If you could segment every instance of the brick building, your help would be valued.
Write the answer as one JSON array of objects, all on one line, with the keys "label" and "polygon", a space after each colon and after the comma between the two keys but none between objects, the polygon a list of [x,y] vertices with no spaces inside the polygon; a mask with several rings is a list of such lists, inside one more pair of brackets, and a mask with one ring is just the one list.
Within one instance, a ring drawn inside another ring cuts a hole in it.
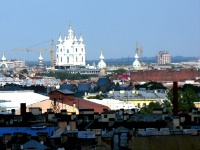
[{"label": "brick building", "polygon": [[193,80],[198,79],[196,78],[200,77],[200,71],[193,69],[185,69],[183,70],[150,70],[143,70],[135,72],[130,72],[130,79],[133,81],[157,81],[155,82],[162,81],[178,81]]}]

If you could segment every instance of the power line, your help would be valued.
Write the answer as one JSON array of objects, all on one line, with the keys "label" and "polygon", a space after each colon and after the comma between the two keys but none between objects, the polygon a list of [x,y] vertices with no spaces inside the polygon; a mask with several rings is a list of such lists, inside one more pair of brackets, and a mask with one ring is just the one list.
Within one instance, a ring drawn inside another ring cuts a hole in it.
[{"label": "power line", "polygon": [[49,41],[45,41],[41,43],[31,46],[25,49],[28,49],[42,44],[46,43],[53,40],[47,40]]}]

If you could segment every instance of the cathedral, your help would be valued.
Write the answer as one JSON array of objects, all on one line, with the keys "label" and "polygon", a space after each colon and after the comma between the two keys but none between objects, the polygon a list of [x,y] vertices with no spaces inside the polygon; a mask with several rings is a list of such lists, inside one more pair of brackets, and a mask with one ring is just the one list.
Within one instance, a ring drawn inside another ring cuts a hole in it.
[{"label": "cathedral", "polygon": [[77,40],[76,36],[73,31],[72,28],[71,23],[69,26],[68,34],[64,36],[64,39],[62,39],[61,35],[59,36],[58,43],[56,46],[56,64],[55,68],[58,69],[67,69],[72,67],[79,66],[84,67],[86,64],[86,56],[85,47],[82,36],[81,34],[79,40]]}]

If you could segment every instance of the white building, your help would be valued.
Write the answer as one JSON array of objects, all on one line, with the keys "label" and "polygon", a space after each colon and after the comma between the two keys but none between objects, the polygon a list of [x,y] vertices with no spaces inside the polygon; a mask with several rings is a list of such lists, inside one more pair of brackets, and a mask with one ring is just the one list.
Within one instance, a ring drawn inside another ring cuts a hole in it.
[{"label": "white building", "polygon": [[101,50],[101,54],[99,58],[100,58],[100,62],[98,64],[98,68],[101,69],[105,68],[106,66],[106,62],[105,64],[104,59],[103,52]]},{"label": "white building", "polygon": [[[49,98],[48,96],[40,95],[42,94],[35,93],[32,91],[0,91],[0,98],[1,96],[0,103],[0,108],[5,110],[11,112],[12,109],[15,109],[17,113],[17,111],[18,111],[20,107],[20,103],[26,103],[26,105],[31,105],[31,104],[39,102],[44,100],[48,100]],[[2,113],[0,110],[0,115]]]},{"label": "white building", "polygon": [[85,66],[86,64],[86,58],[85,45],[84,45],[82,36],[81,35],[78,41],[72,29],[72,27],[73,26],[69,25],[68,35],[67,36],[65,35],[63,40],[61,36],[61,34],[58,40],[58,45],[55,47],[57,47],[56,54],[56,69],[66,69],[71,67],[72,66]]},{"label": "white building", "polygon": [[43,59],[41,52],[40,51],[40,55],[38,59],[39,63],[38,61],[38,67],[40,68],[44,68],[44,64]]},{"label": "white building", "polygon": [[133,63],[133,68],[136,69],[140,68],[141,66],[141,65],[138,59],[139,57],[136,51],[135,57],[135,61]]},{"label": "white building", "polygon": [[6,59],[5,54],[4,52],[2,55],[2,57],[0,62],[0,66],[1,70],[7,70],[12,68],[21,67],[25,67],[25,61],[19,60],[10,60],[10,61]]}]

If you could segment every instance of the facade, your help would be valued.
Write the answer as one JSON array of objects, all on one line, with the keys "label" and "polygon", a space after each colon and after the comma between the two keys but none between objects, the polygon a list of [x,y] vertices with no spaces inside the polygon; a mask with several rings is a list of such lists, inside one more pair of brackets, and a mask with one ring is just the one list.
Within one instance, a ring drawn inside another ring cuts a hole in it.
[{"label": "facade", "polygon": [[171,62],[171,55],[167,52],[169,51],[160,51],[158,55],[157,56],[157,63],[158,65],[163,64],[170,64]]},{"label": "facade", "polygon": [[195,69],[184,69],[182,70],[140,70],[136,72],[130,72],[130,79],[133,81],[139,81],[137,82],[144,81],[154,81],[158,82],[171,81],[178,81],[193,80],[198,79],[200,76],[200,71],[199,71]]},{"label": "facade", "polygon": [[64,41],[61,36],[61,34],[58,40],[58,45],[55,47],[57,47],[56,54],[56,69],[67,69],[71,67],[72,66],[85,66],[86,64],[86,58],[85,45],[84,45],[82,36],[81,35],[78,41],[72,29],[72,27],[73,26],[69,25],[68,35],[66,36],[65,34],[64,39]]}]

